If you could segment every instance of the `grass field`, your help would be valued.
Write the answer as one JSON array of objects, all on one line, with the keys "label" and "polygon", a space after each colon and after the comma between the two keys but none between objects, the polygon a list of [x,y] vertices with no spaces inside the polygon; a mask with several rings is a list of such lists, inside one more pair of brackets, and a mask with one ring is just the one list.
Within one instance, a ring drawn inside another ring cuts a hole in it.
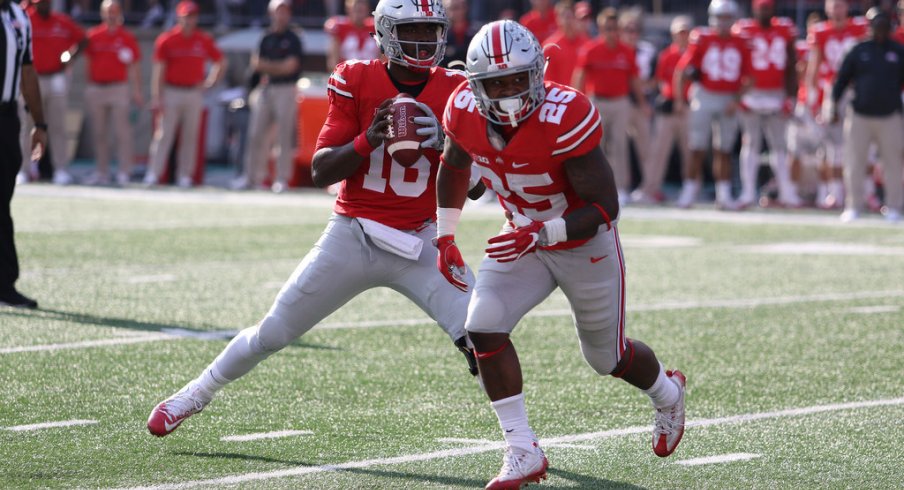
[{"label": "grass field", "polygon": [[[221,351],[230,334],[259,320],[280,287],[321,232],[329,211],[329,200],[317,194],[269,195],[250,193],[64,189],[32,186],[18,189],[13,208],[23,272],[18,287],[42,303],[38,311],[0,309],[0,488],[126,487],[185,488],[205,485],[250,488],[480,488],[499,470],[501,436],[491,407],[445,335],[404,298],[386,289],[368,292],[228,388],[205,410],[163,440],[149,436],[144,425],[152,407],[196,375]],[[732,214],[631,208],[625,212],[620,225],[628,266],[628,335],[648,342],[669,367],[679,367],[688,377],[688,429],[678,451],[669,459],[658,459],[650,449],[651,408],[647,399],[622,381],[597,377],[581,358],[564,297],[556,293],[521,322],[513,337],[522,357],[529,415],[550,459],[549,478],[541,488],[904,488],[904,385],[904,229],[874,219],[843,227],[835,217],[808,211]],[[485,241],[501,223],[495,207],[466,210],[458,238],[469,264],[478,264]],[[235,442],[224,437],[299,430],[284,436]]]}]

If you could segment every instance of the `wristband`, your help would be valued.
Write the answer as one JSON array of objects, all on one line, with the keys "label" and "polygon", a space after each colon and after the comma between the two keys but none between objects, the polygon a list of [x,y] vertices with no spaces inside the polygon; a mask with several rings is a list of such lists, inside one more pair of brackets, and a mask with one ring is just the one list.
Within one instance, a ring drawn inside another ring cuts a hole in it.
[{"label": "wristband", "polygon": [[47,131],[48,127],[49,126],[45,123],[34,123],[34,127],[37,129],[41,129],[42,130]]},{"label": "wristband", "polygon": [[544,226],[543,229],[545,232],[547,245],[552,245],[561,242],[567,241],[566,221],[560,217],[543,222]]},{"label": "wristband", "polygon": [[448,235],[454,235],[461,216],[462,210],[458,208],[449,208],[439,207],[437,210],[437,237],[442,237]]},{"label": "wristband", "polygon": [[353,148],[356,153],[363,157],[367,157],[371,153],[373,152],[375,148],[369,142],[366,136],[366,131],[357,136],[353,141]]}]

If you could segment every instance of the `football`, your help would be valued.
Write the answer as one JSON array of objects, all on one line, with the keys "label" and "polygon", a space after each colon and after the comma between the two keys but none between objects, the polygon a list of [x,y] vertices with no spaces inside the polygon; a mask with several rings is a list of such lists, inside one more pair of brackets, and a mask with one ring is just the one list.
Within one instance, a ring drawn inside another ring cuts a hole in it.
[{"label": "football", "polygon": [[414,117],[426,116],[425,112],[420,109],[412,96],[401,93],[395,97],[393,102],[394,112],[388,116],[390,123],[387,133],[386,148],[391,157],[402,166],[408,167],[417,162],[422,155],[421,143],[426,140],[428,136],[421,136],[416,133],[418,125],[413,122]]}]

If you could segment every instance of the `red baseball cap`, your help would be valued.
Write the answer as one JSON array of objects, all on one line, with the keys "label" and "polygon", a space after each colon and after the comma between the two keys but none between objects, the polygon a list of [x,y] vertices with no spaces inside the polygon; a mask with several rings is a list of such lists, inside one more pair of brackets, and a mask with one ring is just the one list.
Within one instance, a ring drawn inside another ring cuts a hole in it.
[{"label": "red baseball cap", "polygon": [[181,0],[177,5],[175,10],[177,15],[181,17],[193,15],[197,14],[201,11],[198,6],[194,1],[188,0]]},{"label": "red baseball cap", "polygon": [[774,8],[775,5],[774,0],[754,0],[752,4],[753,8],[772,7]]}]

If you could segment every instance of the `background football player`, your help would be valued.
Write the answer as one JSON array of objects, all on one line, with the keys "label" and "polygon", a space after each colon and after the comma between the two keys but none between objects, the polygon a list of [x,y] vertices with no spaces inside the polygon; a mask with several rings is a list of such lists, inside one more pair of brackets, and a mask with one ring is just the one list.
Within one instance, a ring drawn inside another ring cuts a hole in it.
[{"label": "background football player", "polygon": [[[737,113],[741,96],[748,85],[751,71],[749,49],[746,41],[731,33],[731,28],[738,16],[738,5],[732,0],[713,0],[708,9],[710,28],[695,29],[691,34],[690,46],[680,60],[675,75],[676,93],[683,93],[685,84],[695,79],[698,86],[690,93],[689,146],[691,153],[691,162],[688,166],[681,194],[676,204],[684,208],[690,207],[696,201],[699,190],[702,165],[707,151],[712,145],[713,155],[713,174],[716,189],[716,204],[720,209],[733,210],[739,207],[731,193],[731,153],[734,149],[739,125]],[[684,100],[675,98],[675,109],[680,115],[685,109]]]},{"label": "background football player", "polygon": [[846,96],[843,103],[839,105],[839,119],[833,122],[831,117],[827,113],[831,105],[828,95],[844,55],[854,44],[867,35],[868,23],[863,17],[853,18],[849,17],[849,6],[845,0],[825,0],[825,10],[828,20],[819,23],[810,28],[807,38],[810,48],[806,81],[808,105],[822,105],[824,109],[820,119],[825,126],[825,134],[823,150],[823,167],[820,173],[821,182],[817,190],[817,205],[824,208],[833,209],[842,208],[844,201],[843,170],[843,120],[845,116],[847,103],[850,99]]},{"label": "background football player", "polygon": [[[302,335],[335,310],[365,290],[380,286],[392,288],[408,297],[436,321],[468,358],[470,371],[476,375],[476,364],[466,342],[464,323],[470,295],[465,291],[473,281],[472,274],[464,274],[454,287],[436,272],[437,250],[428,243],[435,235],[435,179],[443,136],[434,114],[441,112],[451,92],[464,81],[463,74],[436,67],[443,57],[447,20],[440,0],[381,0],[375,11],[377,40],[388,61],[351,61],[339,64],[329,81],[329,114],[319,137],[311,171],[314,183],[321,187],[341,182],[333,214],[325,231],[280,291],[269,312],[259,324],[241,331],[199,377],[152,410],[147,427],[153,435],[166,436],[188,417],[204,408],[219,389],[249,372],[257,364]],[[429,117],[416,118],[419,134],[428,136],[421,159],[407,169],[392,159],[383,147],[393,97],[403,91],[415,97]]]},{"label": "background football player", "polygon": [[625,337],[625,267],[617,229],[619,206],[614,174],[599,146],[601,138],[601,116],[587,96],[566,85],[544,81],[544,58],[539,43],[526,28],[512,21],[497,21],[484,26],[471,43],[467,57],[468,84],[460,86],[449,100],[443,122],[448,136],[440,167],[437,186],[438,209],[437,242],[440,252],[438,266],[451,282],[457,281],[465,266],[453,238],[468,189],[469,168],[473,159],[479,167],[484,183],[496,192],[509,218],[499,235],[491,239],[476,282],[466,326],[474,346],[483,383],[499,421],[507,447],[501,471],[485,488],[516,488],[545,476],[548,462],[527,419],[519,359],[509,335],[522,317],[560,286],[570,303],[584,358],[598,374],[618,376],[648,394],[656,410],[652,441],[655,454],[665,457],[672,453],[684,434],[684,376],[678,371],[664,371],[650,347]]},{"label": "background football player", "polygon": [[740,160],[740,177],[742,188],[738,201],[744,207],[756,204],[758,200],[757,180],[763,136],[769,145],[769,162],[779,189],[778,203],[790,207],[800,207],[800,201],[790,175],[786,135],[789,116],[793,110],[797,88],[795,40],[797,35],[793,20],[774,16],[774,0],[753,0],[753,18],[739,20],[732,30],[750,43],[753,86],[742,98],[742,110],[740,115],[742,130],[742,144]]}]

